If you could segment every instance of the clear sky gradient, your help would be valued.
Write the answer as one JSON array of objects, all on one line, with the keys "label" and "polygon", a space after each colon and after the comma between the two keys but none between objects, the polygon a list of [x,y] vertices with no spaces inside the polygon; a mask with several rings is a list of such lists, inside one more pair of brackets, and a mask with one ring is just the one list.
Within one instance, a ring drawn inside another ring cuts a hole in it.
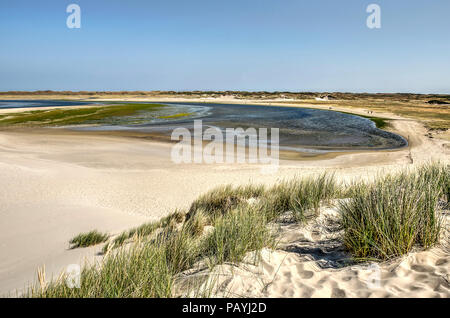
[{"label": "clear sky gradient", "polygon": [[[20,90],[227,90],[393,92],[450,93],[450,0],[384,0],[372,1],[350,0],[219,0],[132,0],[128,1],[118,0],[0,0],[0,91]],[[366,8],[371,2],[381,5],[381,29],[369,29],[366,25]],[[68,29],[66,7],[74,2],[81,7],[81,29]]]}]

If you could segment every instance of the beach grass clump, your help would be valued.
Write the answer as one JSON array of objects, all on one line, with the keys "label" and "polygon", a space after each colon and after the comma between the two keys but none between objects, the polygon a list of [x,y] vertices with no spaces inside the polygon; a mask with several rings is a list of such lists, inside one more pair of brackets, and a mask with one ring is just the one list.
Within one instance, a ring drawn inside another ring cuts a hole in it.
[{"label": "beach grass clump", "polygon": [[127,249],[119,249],[114,253],[109,254],[103,259],[101,264],[85,265],[82,270],[80,278],[80,288],[74,288],[66,283],[67,276],[63,275],[57,280],[46,284],[36,285],[32,286],[28,292],[27,297],[52,298],[94,298],[139,297],[170,297],[173,283],[173,276],[169,268],[167,261],[167,255],[164,246],[137,243],[132,245]]},{"label": "beach grass clump", "polygon": [[426,180],[433,181],[433,180],[438,183],[442,190],[443,199],[448,203],[450,203],[450,165],[442,164],[438,162],[432,162],[422,166],[418,168],[418,173],[422,175]]},{"label": "beach grass clump", "polygon": [[291,208],[291,199],[292,191],[295,186],[296,182],[291,180],[292,181],[284,181],[270,188],[267,192],[263,200],[259,204],[260,209],[268,219],[268,220],[272,221],[276,220],[279,216],[285,212],[289,211]]},{"label": "beach grass clump", "polygon": [[213,218],[223,215],[252,198],[256,199],[262,196],[265,192],[264,186],[255,186],[251,185],[235,187],[228,185],[226,186],[222,186],[214,189],[201,196],[196,200],[192,204],[187,215],[187,219],[191,218],[195,214],[197,210],[202,210],[209,219],[210,223],[213,222]]},{"label": "beach grass clump", "polygon": [[96,245],[104,242],[108,240],[109,235],[104,233],[102,233],[96,230],[94,230],[87,233],[83,233],[79,234],[70,240],[69,242],[71,245],[71,249]]},{"label": "beach grass clump", "polygon": [[291,213],[293,219],[297,221],[302,221],[306,219],[306,213],[312,211],[317,214],[320,204],[328,202],[332,199],[340,195],[341,191],[340,187],[336,181],[334,175],[324,173],[318,177],[300,178],[284,181],[267,189],[263,186],[258,186],[250,185],[237,187],[233,187],[229,185],[216,188],[199,197],[196,201],[193,202],[186,217],[187,220],[194,216],[198,211],[202,211],[203,215],[208,218],[208,224],[214,224],[215,218],[220,217],[228,213],[232,210],[244,206],[249,205],[251,199],[255,199],[254,204],[260,212],[264,214],[269,222],[276,220],[279,216],[287,212]]},{"label": "beach grass clump", "polygon": [[202,256],[201,241],[197,235],[194,235],[195,231],[191,228],[192,224],[187,222],[183,224],[181,228],[177,230],[170,228],[165,229],[157,239],[149,242],[149,243],[163,246],[167,260],[167,265],[171,273],[175,275],[192,267],[197,260]]},{"label": "beach grass clump", "polygon": [[39,285],[33,285],[26,296],[37,297],[77,298],[82,297],[139,297],[174,297],[174,282],[180,273],[191,268],[200,260],[205,258],[209,259],[211,267],[226,262],[240,262],[248,251],[259,251],[266,246],[274,246],[275,242],[274,236],[267,226],[267,222],[263,215],[254,210],[245,209],[233,211],[217,219],[212,233],[206,236],[195,235],[196,231],[191,227],[196,225],[194,221],[186,221],[179,229],[168,226],[155,237],[135,241],[128,245],[107,253],[100,264],[86,265],[82,268],[80,288],[70,288],[66,283],[66,275],[62,275],[58,280],[49,283],[43,282]]},{"label": "beach grass clump", "polygon": [[450,165],[447,165],[445,169],[445,176],[443,186],[443,192],[446,197],[446,200],[447,204],[450,204]]},{"label": "beach grass clump", "polygon": [[82,270],[80,288],[68,288],[64,275],[57,280],[48,284],[45,283],[39,286],[35,285],[31,287],[27,296],[36,297],[134,297],[140,298],[171,297],[173,292],[173,282],[177,274],[191,267],[201,254],[199,240],[193,237],[187,223],[178,230],[170,227],[165,228],[160,234],[151,239],[144,239],[135,241],[128,245],[107,253],[100,264],[85,265]]},{"label": "beach grass clump", "polygon": [[187,226],[188,224],[188,229],[191,233],[193,236],[197,237],[203,234],[205,226],[207,226],[209,222],[209,219],[206,214],[203,210],[199,209],[200,210],[196,210],[192,217],[186,221]]},{"label": "beach grass clump", "polygon": [[342,218],[341,222],[344,230],[343,241],[348,250],[358,259],[379,259],[383,260],[403,255],[409,252],[416,246],[428,248],[436,244],[439,240],[442,220],[438,210],[438,203],[442,193],[443,169],[437,170],[436,165],[429,165],[412,172],[404,172],[397,175],[390,175],[380,178],[372,184],[360,184],[354,187],[354,193],[351,199],[340,201],[339,208]]},{"label": "beach grass clump", "polygon": [[269,220],[274,220],[286,212],[290,212],[293,220],[300,222],[305,221],[308,215],[317,215],[320,205],[324,203],[329,203],[334,198],[338,196],[341,190],[334,176],[325,173],[317,177],[312,177],[300,179],[295,179],[283,182],[269,189],[265,199],[261,206]]},{"label": "beach grass clump", "polygon": [[294,191],[291,196],[292,217],[297,221],[305,221],[308,212],[312,212],[316,216],[318,215],[320,206],[322,204],[329,204],[333,198],[337,196],[340,190],[336,181],[334,175],[326,174],[325,173],[316,178],[307,178],[298,182],[297,186],[293,189]]},{"label": "beach grass clump", "polygon": [[135,237],[137,238],[150,235],[157,229],[160,227],[160,222],[158,221],[156,222],[151,222],[145,223],[135,228],[125,231],[114,237],[114,239],[103,246],[103,253],[105,253],[109,250],[113,248],[117,248],[123,245],[132,238]]},{"label": "beach grass clump", "polygon": [[251,251],[257,251],[256,255],[263,247],[275,247],[276,241],[274,234],[268,226],[268,221],[265,215],[261,213],[256,209],[249,207],[240,207],[216,219],[214,229],[206,238],[203,247],[204,253],[209,259],[212,266],[226,262],[230,262],[237,263],[243,260],[245,255]]},{"label": "beach grass clump", "polygon": [[157,229],[163,229],[169,227],[173,227],[180,223],[184,222],[185,214],[183,211],[178,210],[161,219],[157,221],[145,223],[139,226],[123,232],[116,236],[112,241],[107,243],[103,248],[103,253],[105,253],[110,249],[119,247],[126,243],[129,239],[135,238],[137,239],[146,237],[154,234]]}]

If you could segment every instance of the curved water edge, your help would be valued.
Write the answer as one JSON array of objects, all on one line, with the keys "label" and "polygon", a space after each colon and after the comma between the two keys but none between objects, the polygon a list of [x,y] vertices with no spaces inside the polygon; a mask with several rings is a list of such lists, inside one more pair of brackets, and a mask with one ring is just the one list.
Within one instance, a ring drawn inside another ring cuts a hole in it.
[{"label": "curved water edge", "polygon": [[[399,135],[377,128],[375,123],[369,119],[357,115],[329,110],[306,108],[260,105],[219,104],[205,103],[191,103],[195,105],[200,105],[211,108],[210,114],[202,119],[204,124],[221,127],[235,128],[240,127],[268,128],[275,127],[280,129],[280,149],[313,152],[317,153],[339,151],[397,149],[408,145],[407,140]],[[190,125],[193,121],[181,120],[177,124]],[[185,105],[190,103],[182,103]]]},{"label": "curved water edge", "polygon": [[[161,134],[169,136],[174,128],[183,127],[193,131],[194,119],[201,119],[204,128],[214,126],[221,129],[230,128],[241,128],[246,129],[252,127],[256,129],[263,128],[279,128],[280,144],[280,150],[315,153],[340,152],[344,151],[397,149],[407,146],[408,142],[402,136],[377,128],[374,122],[369,119],[356,115],[328,110],[264,105],[168,102],[96,102],[101,105],[141,103],[150,104],[162,104],[167,106],[150,115],[144,112],[131,116],[118,117],[112,122],[96,123],[92,125],[81,125],[66,127],[70,129],[96,131],[134,131]],[[20,108],[58,106],[81,106],[95,104],[88,101],[72,101],[38,100],[22,101],[0,101],[0,108]]]}]

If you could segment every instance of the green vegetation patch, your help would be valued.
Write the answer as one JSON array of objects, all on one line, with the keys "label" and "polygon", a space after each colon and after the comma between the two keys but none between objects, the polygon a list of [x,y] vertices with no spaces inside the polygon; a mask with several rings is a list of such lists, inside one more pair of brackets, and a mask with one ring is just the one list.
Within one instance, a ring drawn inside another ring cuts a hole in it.
[{"label": "green vegetation patch", "polygon": [[428,248],[436,244],[439,240],[441,230],[442,220],[438,211],[438,202],[444,196],[448,197],[449,171],[448,167],[431,164],[412,172],[406,172],[396,175],[390,175],[380,178],[374,184],[366,184],[362,183],[354,186],[352,192],[352,197],[348,200],[341,201],[339,209],[342,216],[342,225],[345,232],[343,240],[346,247],[356,258],[365,259],[388,259],[406,254],[416,247]]},{"label": "green vegetation patch", "polygon": [[192,204],[187,215],[188,220],[200,210],[204,212],[210,223],[212,222],[215,217],[226,214],[233,209],[244,203],[251,198],[256,199],[262,196],[265,192],[265,186],[258,186],[250,185],[246,186],[234,187],[228,185],[218,187],[201,196],[196,200]]},{"label": "green vegetation patch", "polygon": [[379,117],[369,116],[358,114],[348,112],[338,111],[337,112],[348,114],[365,118],[370,120],[374,122],[377,128],[382,129],[383,129],[389,126],[389,120],[384,118]]},{"label": "green vegetation patch", "polygon": [[161,116],[158,118],[165,119],[173,119],[178,118],[191,116],[193,114],[191,113],[179,113],[177,114],[169,115],[165,116]]},{"label": "green vegetation patch", "polygon": [[81,280],[80,288],[70,288],[66,283],[64,274],[57,280],[47,283],[43,282],[39,285],[32,286],[28,292],[27,297],[54,298],[98,298],[147,297],[151,298],[158,297],[170,297],[173,283],[173,275],[170,271],[168,264],[167,250],[164,245],[135,244],[126,249],[119,249],[117,253],[111,254],[104,258],[101,267],[97,264],[85,265],[81,272]]},{"label": "green vegetation patch", "polygon": [[32,285],[25,296],[32,297],[68,297],[72,298],[101,297],[174,297],[174,282],[180,273],[193,267],[196,262],[202,259],[210,259],[210,265],[214,266],[228,261],[237,262],[242,259],[247,251],[258,250],[266,246],[273,246],[273,234],[267,226],[264,216],[254,211],[236,211],[218,220],[213,232],[205,235],[197,235],[193,218],[177,228],[166,225],[159,234],[148,240],[138,240],[128,246],[106,254],[101,264],[84,265],[81,275],[81,288],[69,288],[65,281],[65,275],[61,275],[60,279],[48,283],[43,281],[38,285]]},{"label": "green vegetation patch", "polygon": [[269,229],[267,217],[255,208],[246,206],[237,209],[216,219],[212,233],[207,237],[204,243],[205,249],[204,253],[209,258],[211,267],[212,266],[226,262],[238,263],[242,261],[247,253],[251,251],[257,251],[256,255],[265,247],[275,248],[276,244],[275,234]]},{"label": "green vegetation patch", "polygon": [[377,128],[381,129],[385,128],[389,125],[389,121],[386,119],[378,117],[362,116],[363,117],[367,118],[374,122]]},{"label": "green vegetation patch", "polygon": [[167,106],[159,104],[148,104],[132,103],[130,104],[119,104],[111,106],[93,107],[89,107],[72,109],[62,108],[46,110],[38,110],[7,114],[0,116],[0,126],[59,126],[83,124],[90,124],[101,123],[103,120],[116,117],[131,116],[144,112],[151,112],[159,110]]},{"label": "green vegetation patch", "polygon": [[336,181],[335,176],[325,173],[317,177],[313,177],[284,181],[268,190],[260,205],[263,212],[271,219],[276,219],[286,212],[290,213],[293,221],[300,222],[305,221],[308,217],[318,215],[320,203],[330,203],[331,199],[338,197],[341,191],[340,186]]},{"label": "green vegetation patch", "polygon": [[94,230],[87,233],[82,233],[76,236],[72,239],[70,241],[71,247],[72,249],[82,247],[86,247],[96,245],[104,242],[108,240],[109,236],[109,235],[100,232],[96,230]]},{"label": "green vegetation patch", "polygon": [[178,210],[173,213],[157,221],[145,223],[140,226],[121,233],[110,242],[106,244],[103,248],[103,252],[106,253],[110,249],[119,247],[126,243],[129,240],[134,238],[138,239],[152,235],[158,229],[164,228],[173,227],[177,224],[183,222],[185,216],[183,212]]},{"label": "green vegetation patch", "polygon": [[[62,275],[58,280],[31,286],[26,296],[39,297],[173,297],[179,295],[175,285],[186,270],[193,271],[204,269],[207,264],[211,270],[216,266],[228,262],[236,264],[245,260],[248,255],[253,255],[255,264],[263,248],[276,248],[277,242],[276,223],[285,221],[279,216],[291,215],[294,222],[302,222],[308,217],[315,217],[322,203],[332,204],[331,199],[341,199],[338,204],[343,232],[342,241],[347,250],[357,259],[364,260],[370,259],[383,260],[408,253],[415,246],[427,248],[439,243],[442,221],[439,211],[442,200],[450,201],[450,167],[439,164],[428,164],[416,170],[381,177],[371,184],[356,183],[346,187],[336,183],[333,175],[324,174],[316,177],[286,181],[267,189],[263,186],[221,187],[207,193],[194,202],[187,213],[178,211],[156,222],[151,222],[122,233],[110,242],[101,264],[85,265],[82,270],[81,288],[68,288]],[[74,238],[71,243],[81,246],[89,246],[93,242],[105,241],[107,236],[94,231]],[[200,283],[187,293],[201,294],[200,286],[203,281],[199,278]],[[125,243],[131,243],[114,250]]]}]

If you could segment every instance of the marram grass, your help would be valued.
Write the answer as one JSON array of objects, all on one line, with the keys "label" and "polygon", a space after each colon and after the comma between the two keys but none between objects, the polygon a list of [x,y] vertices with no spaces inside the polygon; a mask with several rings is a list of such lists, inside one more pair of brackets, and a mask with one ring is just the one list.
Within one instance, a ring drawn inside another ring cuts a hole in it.
[{"label": "marram grass", "polygon": [[152,234],[158,229],[164,228],[169,226],[173,226],[178,223],[181,223],[184,219],[184,212],[177,210],[175,212],[157,221],[145,223],[137,227],[124,232],[115,237],[112,241],[107,243],[103,248],[103,252],[106,253],[108,249],[120,247],[128,241],[134,238],[140,238],[148,236]]},{"label": "marram grass", "polygon": [[104,242],[108,240],[109,235],[104,233],[102,233],[96,230],[94,230],[87,233],[83,233],[79,234],[70,240],[71,247],[72,249],[82,247],[86,247],[96,245]]},{"label": "marram grass", "polygon": [[86,264],[83,268],[81,274],[81,284],[80,288],[69,288],[66,283],[64,275],[59,279],[48,284],[35,285],[31,287],[26,296],[31,297],[56,298],[78,298],[93,297],[97,298],[112,297],[170,297],[173,280],[173,276],[169,269],[167,262],[166,251],[163,246],[136,243],[131,245],[126,249],[119,249],[114,253],[109,254],[102,260],[101,264]]},{"label": "marram grass", "polygon": [[448,184],[448,168],[433,164],[428,164],[414,171],[404,172],[399,174],[382,177],[372,184],[361,184],[354,186],[352,198],[340,202],[339,209],[342,217],[341,222],[345,233],[343,237],[344,244],[347,248],[356,258],[365,259],[387,259],[408,253],[415,247],[428,248],[436,244],[439,240],[441,230],[442,220],[438,210],[438,203],[444,194],[444,189]]},{"label": "marram grass", "polygon": [[199,197],[198,199],[193,202],[187,215],[187,219],[193,216],[198,210],[202,210],[208,218],[211,223],[214,218],[225,214],[240,205],[245,204],[247,200],[260,198],[265,192],[265,186],[258,186],[250,185],[246,186],[234,187],[228,185],[216,188]]},{"label": "marram grass", "polygon": [[[167,226],[157,236],[147,240],[143,238],[120,248],[107,251],[101,264],[85,265],[81,274],[81,288],[68,288],[63,275],[57,280],[49,283],[43,282],[39,285],[33,285],[25,296],[38,297],[174,297],[174,281],[182,272],[193,267],[196,262],[203,259],[209,259],[212,267],[225,262],[240,262],[248,251],[258,251],[265,247],[272,247],[274,243],[274,236],[266,225],[265,217],[255,211],[239,210],[233,211],[217,220],[213,231],[205,235],[198,235],[198,225],[195,216],[184,223],[178,228]],[[200,294],[199,291],[186,290],[185,294]]]},{"label": "marram grass", "polygon": [[[438,200],[449,200],[450,175],[449,167],[438,164],[429,164],[415,170],[379,178],[372,184],[358,183],[345,190],[336,181],[333,175],[325,174],[315,178],[297,179],[283,182],[270,188],[259,186],[233,187],[229,186],[217,188],[198,198],[187,212],[178,211],[158,221],[148,223],[120,234],[105,245],[103,261],[98,264],[86,264],[82,269],[81,288],[67,288],[63,275],[57,280],[50,282],[41,281],[41,285],[32,285],[25,296],[40,297],[169,297],[180,296],[174,282],[182,276],[184,271],[196,268],[197,264],[206,264],[211,268],[224,263],[240,263],[252,251],[256,257],[264,247],[275,248],[277,241],[274,225],[286,214],[291,216],[292,221],[301,222],[317,215],[321,204],[331,203],[333,199],[341,199],[338,208],[340,212],[343,231],[343,243],[355,258],[384,260],[407,253],[415,247],[428,248],[438,243],[442,225],[438,207]],[[205,295],[200,284],[194,285],[196,290],[185,290],[183,295]]]},{"label": "marram grass", "polygon": [[204,242],[205,255],[208,257],[212,266],[226,262],[238,263],[242,261],[247,253],[251,251],[255,251],[259,252],[262,248],[267,247],[275,248],[276,244],[276,240],[274,234],[268,226],[268,221],[265,215],[256,209],[251,207],[243,207],[231,211],[227,214],[216,219],[212,233],[207,236]]},{"label": "marram grass", "polygon": [[317,215],[321,203],[330,203],[331,199],[338,197],[340,192],[340,187],[336,181],[334,175],[324,173],[318,177],[311,177],[300,179],[296,179],[284,181],[268,190],[264,199],[261,203],[261,208],[270,220],[274,220],[283,214],[287,212],[291,213],[292,220],[299,222],[303,222],[311,215]]}]

